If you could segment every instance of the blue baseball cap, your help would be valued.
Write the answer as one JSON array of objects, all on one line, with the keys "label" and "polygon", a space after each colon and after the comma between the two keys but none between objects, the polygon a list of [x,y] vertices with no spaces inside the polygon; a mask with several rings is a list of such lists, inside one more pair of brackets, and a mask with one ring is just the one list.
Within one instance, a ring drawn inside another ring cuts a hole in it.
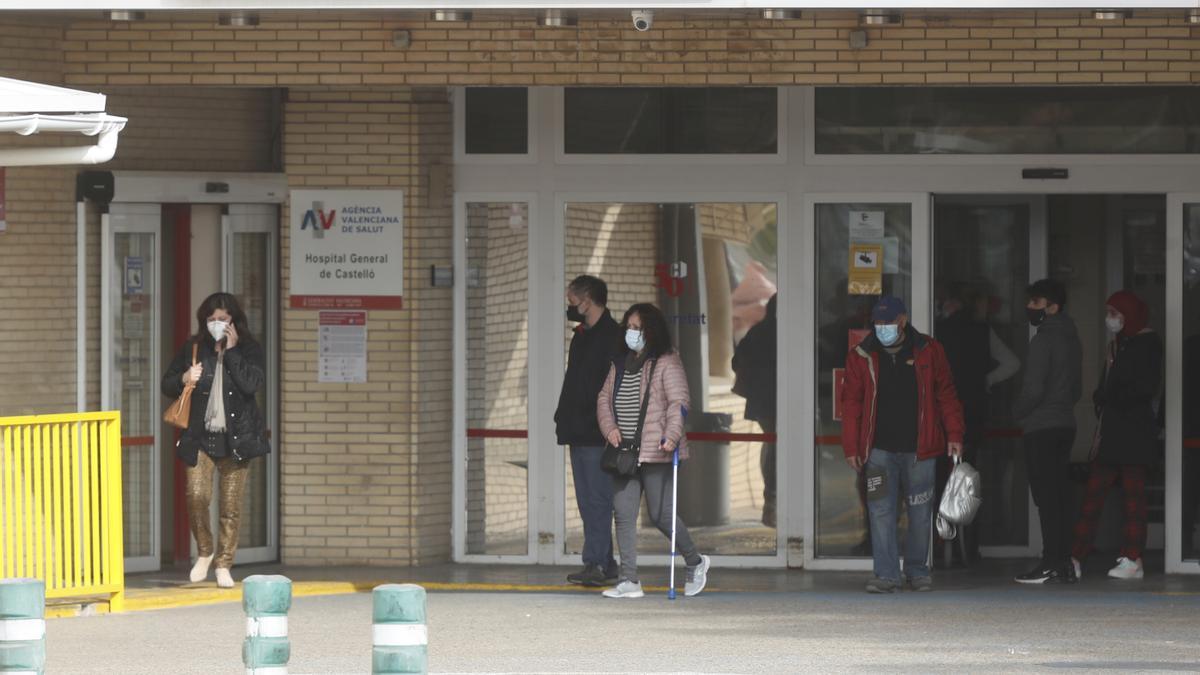
[{"label": "blue baseball cap", "polygon": [[891,323],[895,322],[898,316],[902,314],[908,315],[907,309],[903,301],[899,298],[892,296],[881,296],[872,309],[871,315],[872,321],[882,321],[887,323]]}]

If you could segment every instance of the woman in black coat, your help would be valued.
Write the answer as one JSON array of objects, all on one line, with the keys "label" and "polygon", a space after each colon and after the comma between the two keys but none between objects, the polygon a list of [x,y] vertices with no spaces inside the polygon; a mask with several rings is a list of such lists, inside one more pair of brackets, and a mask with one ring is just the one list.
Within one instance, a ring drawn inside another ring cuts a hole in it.
[{"label": "woman in black coat", "polygon": [[[187,466],[186,496],[190,526],[196,541],[198,557],[189,575],[192,582],[204,581],[215,555],[217,586],[228,588],[234,585],[230,571],[237,548],[241,506],[250,460],[269,453],[262,414],[255,399],[265,380],[263,350],[250,333],[244,313],[233,294],[217,293],[206,298],[197,311],[198,331],[181,348],[162,379],[161,388],[164,395],[177,399],[187,383],[194,383],[188,427],[184,429],[176,446],[176,454]],[[215,550],[209,519],[214,469],[220,472],[220,530],[219,549]],[[196,346],[197,364],[192,366],[193,346]]]},{"label": "woman in black coat", "polygon": [[1078,575],[1080,562],[1090,553],[1096,529],[1109,487],[1119,479],[1124,493],[1123,543],[1116,566],[1109,570],[1108,576],[1121,579],[1142,579],[1144,574],[1142,556],[1145,544],[1147,511],[1145,489],[1147,467],[1157,456],[1159,444],[1159,427],[1154,405],[1160,390],[1163,350],[1160,337],[1148,327],[1149,312],[1145,303],[1130,291],[1119,291],[1108,298],[1106,324],[1114,336],[1109,344],[1104,372],[1093,398],[1098,418],[1098,425],[1093,448],[1094,456],[1085,498],[1075,530],[1073,559]]}]

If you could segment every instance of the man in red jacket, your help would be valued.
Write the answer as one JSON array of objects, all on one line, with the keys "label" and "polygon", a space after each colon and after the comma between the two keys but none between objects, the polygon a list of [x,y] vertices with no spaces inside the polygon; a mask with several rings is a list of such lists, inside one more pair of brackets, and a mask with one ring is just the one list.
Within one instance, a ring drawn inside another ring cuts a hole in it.
[{"label": "man in red jacket", "polygon": [[879,299],[871,312],[875,331],[848,354],[841,402],[843,414],[842,445],[848,464],[865,476],[875,574],[865,588],[870,593],[892,593],[902,585],[897,533],[898,499],[902,497],[907,503],[908,525],[905,544],[903,573],[914,591],[932,591],[929,555],[935,492],[936,458],[944,453],[961,457],[964,428],[963,414],[943,346],[910,326],[904,303],[897,297],[885,296]]}]

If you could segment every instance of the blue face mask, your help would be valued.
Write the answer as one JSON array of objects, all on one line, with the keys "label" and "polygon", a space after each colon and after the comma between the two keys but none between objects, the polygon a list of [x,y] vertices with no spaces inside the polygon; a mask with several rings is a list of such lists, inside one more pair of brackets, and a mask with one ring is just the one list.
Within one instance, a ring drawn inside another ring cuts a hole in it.
[{"label": "blue face mask", "polygon": [[875,326],[875,332],[878,339],[883,346],[888,347],[895,345],[899,340],[900,336],[900,332],[898,324],[884,324]]},{"label": "blue face mask", "polygon": [[629,328],[625,334],[625,342],[628,348],[636,352],[640,352],[645,346],[645,341],[643,332],[640,330]]}]

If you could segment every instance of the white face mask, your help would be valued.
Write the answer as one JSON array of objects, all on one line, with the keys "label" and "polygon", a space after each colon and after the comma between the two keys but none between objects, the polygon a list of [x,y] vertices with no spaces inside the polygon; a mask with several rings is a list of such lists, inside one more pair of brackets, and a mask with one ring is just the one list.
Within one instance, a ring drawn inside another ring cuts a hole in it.
[{"label": "white face mask", "polygon": [[1105,320],[1106,326],[1111,333],[1118,333],[1124,328],[1124,322],[1122,317],[1107,316]]},{"label": "white face mask", "polygon": [[645,346],[644,333],[640,330],[630,328],[626,330],[625,338],[625,342],[629,349],[639,353]]},{"label": "white face mask", "polygon": [[228,322],[216,320],[211,320],[207,322],[207,327],[211,336],[213,337],[214,341],[220,341],[225,335],[228,326]]}]

